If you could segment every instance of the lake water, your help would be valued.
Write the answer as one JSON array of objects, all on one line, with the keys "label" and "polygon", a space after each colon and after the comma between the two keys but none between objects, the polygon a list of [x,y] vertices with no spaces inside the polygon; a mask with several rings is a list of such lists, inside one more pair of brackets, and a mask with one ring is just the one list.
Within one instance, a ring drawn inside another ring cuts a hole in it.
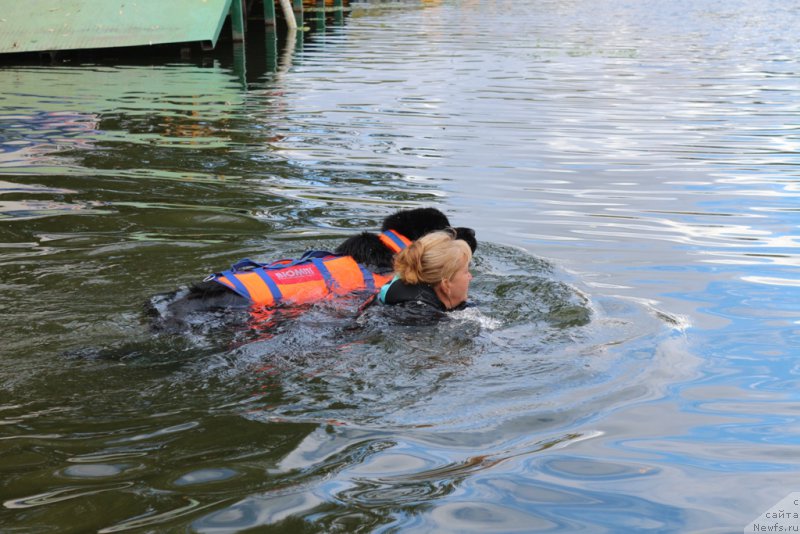
[{"label": "lake water", "polygon": [[[800,204],[800,10],[795,2],[738,0],[408,1],[355,3],[342,23],[295,38],[250,35],[244,62],[225,46],[202,59],[151,58],[0,66],[0,315],[4,325],[0,361],[0,530],[15,532],[234,532],[738,532],[791,492],[800,490],[799,326]],[[358,316],[355,305],[319,306],[276,327],[257,323],[226,330],[216,316],[179,335],[153,333],[144,310],[154,295],[191,283],[244,257],[266,260],[296,256],[309,248],[330,248],[355,231],[374,229],[394,209],[436,205],[457,225],[475,227],[479,241],[469,310],[435,326],[397,325],[373,312]]]}]

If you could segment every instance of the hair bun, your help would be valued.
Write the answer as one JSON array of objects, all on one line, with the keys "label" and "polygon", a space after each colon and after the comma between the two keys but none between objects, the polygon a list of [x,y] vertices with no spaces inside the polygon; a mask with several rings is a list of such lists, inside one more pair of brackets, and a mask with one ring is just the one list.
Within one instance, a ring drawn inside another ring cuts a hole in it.
[{"label": "hair bun", "polygon": [[469,263],[472,255],[469,245],[464,241],[456,239],[453,230],[432,232],[414,242],[395,256],[394,267],[396,272],[404,282],[412,285],[423,283],[434,285],[442,281],[451,279],[455,274],[465,263]]}]

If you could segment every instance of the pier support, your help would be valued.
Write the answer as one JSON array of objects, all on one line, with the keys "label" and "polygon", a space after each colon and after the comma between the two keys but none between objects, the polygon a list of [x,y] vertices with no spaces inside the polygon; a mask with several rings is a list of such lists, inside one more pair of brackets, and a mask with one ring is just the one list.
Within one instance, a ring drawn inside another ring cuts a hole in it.
[{"label": "pier support", "polygon": [[302,0],[294,0],[294,8],[295,16],[299,24],[299,26],[301,29],[304,25],[304,17],[303,4]]},{"label": "pier support", "polygon": [[234,42],[244,42],[245,38],[245,31],[242,0],[232,0],[230,9],[230,13],[232,26],[232,37]]},{"label": "pier support", "polygon": [[265,32],[265,37],[266,53],[265,55],[267,72],[273,73],[277,71],[278,65],[277,34],[274,28],[267,28]]},{"label": "pier support", "polygon": [[334,0],[334,23],[337,25],[344,25],[344,11],[343,0]]},{"label": "pier support", "polygon": [[287,33],[285,45],[277,73],[278,75],[282,75],[286,73],[291,69],[296,45],[298,41],[301,41],[302,37],[302,32],[299,32],[295,29],[289,29]]},{"label": "pier support", "polygon": [[316,28],[318,32],[324,32],[326,24],[326,11],[325,0],[317,0],[317,10],[316,17],[317,15],[316,24]]},{"label": "pier support", "polygon": [[[291,4],[291,0],[280,0],[282,11],[287,24],[287,27],[291,30],[297,30],[297,23],[295,15]],[[300,12],[302,17],[302,2],[301,5],[301,10]],[[264,0],[267,1],[273,1],[271,0]],[[302,24],[302,18],[301,21]]]},{"label": "pier support", "polygon": [[233,68],[234,74],[239,80],[242,86],[242,89],[247,90],[246,69],[246,55],[245,44],[242,42],[235,42],[233,45]]},{"label": "pier support", "polygon": [[263,0],[264,18],[264,22],[266,26],[276,26],[276,19],[275,4],[274,0]]}]

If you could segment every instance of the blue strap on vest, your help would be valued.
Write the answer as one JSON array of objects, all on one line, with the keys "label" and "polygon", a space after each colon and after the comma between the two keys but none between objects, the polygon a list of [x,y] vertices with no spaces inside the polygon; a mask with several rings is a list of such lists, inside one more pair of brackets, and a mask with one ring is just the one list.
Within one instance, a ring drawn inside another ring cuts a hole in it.
[{"label": "blue strap on vest", "polygon": [[248,258],[240,260],[232,265],[230,271],[234,272],[234,273],[238,272],[251,270],[260,267],[264,267],[264,264],[255,261]]},{"label": "blue strap on vest", "polygon": [[263,280],[272,294],[274,302],[278,302],[282,297],[282,293],[278,286],[270,276],[266,273],[264,269],[256,269],[254,272]]},{"label": "blue strap on vest", "polygon": [[312,262],[313,260],[330,256],[337,256],[334,253],[321,250],[308,250],[299,259],[293,260],[278,260],[267,265],[264,265],[265,268],[272,269],[279,269],[296,266],[302,264]]},{"label": "blue strap on vest", "polygon": [[335,282],[330,272],[324,264],[324,262],[318,258],[311,259],[311,263],[315,266],[322,276],[325,282],[326,286],[331,290],[334,286]]},{"label": "blue strap on vest", "polygon": [[242,259],[231,266],[231,271],[235,272],[248,271],[260,268],[271,270],[281,269],[295,266],[311,262],[313,259],[331,256],[336,256],[336,254],[327,251],[317,250],[308,250],[298,259],[284,259],[274,261],[268,264],[257,262],[248,258]]},{"label": "blue strap on vest", "polygon": [[361,272],[365,288],[370,291],[374,291],[375,287],[374,279],[372,273],[359,263],[356,263]]},{"label": "blue strap on vest", "polygon": [[249,300],[253,300],[245,286],[237,279],[235,269],[229,270],[221,273],[234,287],[235,291],[240,295]]},{"label": "blue strap on vest", "polygon": [[381,233],[388,238],[398,246],[400,250],[407,248],[407,246],[397,235],[393,230],[388,230]]}]

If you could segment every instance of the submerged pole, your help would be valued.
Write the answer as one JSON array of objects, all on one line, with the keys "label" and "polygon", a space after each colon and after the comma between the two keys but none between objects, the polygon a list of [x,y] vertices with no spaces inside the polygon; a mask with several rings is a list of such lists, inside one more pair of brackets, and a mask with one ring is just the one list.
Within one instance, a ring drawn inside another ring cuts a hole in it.
[{"label": "submerged pole", "polygon": [[230,12],[232,27],[232,37],[234,42],[243,42],[245,39],[245,33],[243,12],[242,3],[243,0],[233,0],[231,3]]},{"label": "submerged pole", "polygon": [[264,21],[265,25],[270,26],[275,26],[276,22],[275,4],[274,0],[263,0],[264,16]]},{"label": "submerged pole", "polygon": [[274,28],[267,28],[265,32],[266,57],[266,67],[268,72],[276,72],[278,64],[277,45],[277,35]]},{"label": "submerged pole", "polygon": [[[280,0],[282,11],[287,24],[287,27],[291,30],[297,30],[297,24],[290,0]],[[266,0],[271,1],[273,0]]]},{"label": "submerged pole", "polygon": [[344,10],[343,0],[334,0],[334,20],[335,24],[340,25],[344,24],[343,8]]},{"label": "submerged pole", "polygon": [[318,32],[324,32],[326,24],[326,11],[325,0],[317,0],[317,24],[316,24]]},{"label": "submerged pole", "polygon": [[298,40],[298,35],[302,35],[302,32],[298,32],[296,28],[290,28],[287,33],[285,47],[281,59],[278,71],[278,74],[283,74],[289,71],[291,68],[296,45]]},{"label": "submerged pole", "polygon": [[296,18],[299,20],[299,25],[300,27],[304,26],[304,21],[303,0],[294,0],[294,9]]},{"label": "submerged pole", "polygon": [[238,77],[243,89],[247,90],[246,69],[246,52],[244,42],[235,42],[233,45],[233,51],[234,61],[233,66],[234,74]]}]

